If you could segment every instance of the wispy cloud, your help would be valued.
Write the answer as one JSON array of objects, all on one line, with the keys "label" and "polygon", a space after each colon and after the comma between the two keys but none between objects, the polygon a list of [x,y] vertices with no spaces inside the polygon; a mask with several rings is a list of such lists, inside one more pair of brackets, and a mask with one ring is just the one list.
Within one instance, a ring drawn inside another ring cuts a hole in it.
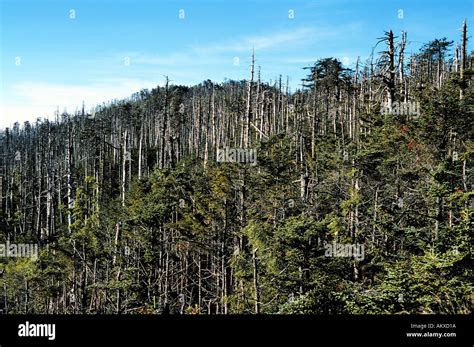
[{"label": "wispy cloud", "polygon": [[[360,23],[355,22],[337,26],[325,26],[301,27],[257,35],[251,35],[202,44],[187,46],[183,51],[159,54],[159,53],[150,54],[146,52],[125,52],[120,54],[120,58],[129,57],[132,64],[140,66],[151,66],[171,68],[175,67],[187,69],[203,66],[224,66],[233,64],[233,57],[247,57],[254,48],[259,59],[266,58],[270,61],[274,60],[273,54],[278,52],[277,56],[288,56],[289,52],[299,49],[306,50],[310,47],[318,47],[328,42],[343,38],[349,32],[356,32],[360,27]],[[285,63],[304,64],[315,61],[315,57],[285,58]]]},{"label": "wispy cloud", "polygon": [[233,63],[226,56],[238,55],[244,53],[249,54],[253,48],[260,53],[274,49],[286,49],[289,45],[302,44],[307,44],[311,42],[316,34],[315,28],[310,28],[306,27],[264,35],[256,35],[225,40],[226,41],[213,42],[200,45],[191,45],[181,52],[155,53],[151,54],[142,52],[122,52],[114,59],[122,59],[129,58],[130,64],[137,65],[151,65],[167,67],[176,66],[184,67],[189,66],[225,64]]},{"label": "wispy cloud", "polygon": [[83,101],[87,110],[105,102],[128,97],[143,88],[149,88],[156,87],[156,81],[139,80],[129,79],[116,79],[99,81],[85,85],[56,84],[52,83],[36,82],[24,82],[16,84],[11,87],[10,95],[14,95],[16,97],[3,102],[0,106],[0,112],[2,115],[0,122],[0,127],[5,127],[10,126],[15,122],[21,122],[34,119],[34,117],[45,118],[51,118],[57,109],[61,112],[65,110],[69,112],[74,112],[82,107]]},{"label": "wispy cloud", "polygon": [[258,51],[285,50],[304,47],[310,45],[321,44],[327,41],[345,38],[348,32],[353,34],[361,29],[361,23],[357,22],[352,22],[341,25],[333,25],[329,26],[325,25],[311,26],[300,27],[277,32],[266,33],[259,35],[255,35],[237,38],[227,41],[193,47],[196,51],[213,52],[248,52],[253,48]]},{"label": "wispy cloud", "polygon": [[228,53],[249,51],[253,48],[258,51],[267,50],[278,48],[283,48],[291,44],[302,44],[311,42],[314,38],[317,32],[315,28],[309,27],[304,27],[295,29],[287,31],[262,35],[258,35],[243,37],[229,41],[205,45],[203,46],[194,46],[193,49],[200,52],[213,52],[215,53],[230,52]]}]

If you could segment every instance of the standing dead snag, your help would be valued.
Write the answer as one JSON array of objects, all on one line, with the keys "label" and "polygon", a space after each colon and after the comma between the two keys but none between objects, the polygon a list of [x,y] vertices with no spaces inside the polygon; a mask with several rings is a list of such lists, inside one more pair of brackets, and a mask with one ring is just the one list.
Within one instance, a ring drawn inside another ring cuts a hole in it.
[{"label": "standing dead snag", "polygon": [[391,29],[389,32],[386,32],[384,37],[379,42],[384,41],[387,46],[387,50],[382,53],[383,62],[386,66],[386,71],[383,75],[383,81],[386,86],[388,107],[391,109],[393,103],[395,98],[395,48],[394,41],[395,37]]},{"label": "standing dead snag", "polygon": [[250,133],[250,125],[252,114],[252,109],[251,105],[252,93],[254,77],[254,65],[255,61],[254,56],[254,48],[252,51],[252,59],[250,69],[250,79],[247,86],[247,99],[245,117],[245,123],[244,132],[243,145],[244,149],[249,147]]},{"label": "standing dead snag", "polygon": [[405,81],[404,64],[404,54],[407,41],[407,34],[406,32],[402,32],[402,39],[400,43],[399,59],[398,63],[399,73],[400,95],[403,96],[403,101],[406,103],[408,100],[408,86],[407,86]]},{"label": "standing dead snag", "polygon": [[466,20],[464,20],[462,28],[462,35],[461,50],[461,54],[460,75],[460,79],[461,83],[460,90],[460,99],[463,99],[464,93],[464,71],[467,66],[466,62],[467,60],[467,25]]},{"label": "standing dead snag", "polygon": [[260,293],[258,281],[258,259],[256,254],[259,248],[255,248],[252,253],[253,271],[253,281],[255,297],[254,296],[255,304],[255,313],[258,314],[260,313]]}]

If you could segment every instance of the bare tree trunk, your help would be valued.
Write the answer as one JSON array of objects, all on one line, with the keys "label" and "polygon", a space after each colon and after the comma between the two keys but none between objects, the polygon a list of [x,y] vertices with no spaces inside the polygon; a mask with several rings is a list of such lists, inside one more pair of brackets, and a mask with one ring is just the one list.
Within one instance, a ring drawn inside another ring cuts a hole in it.
[{"label": "bare tree trunk", "polygon": [[127,161],[131,159],[130,157],[130,153],[128,153],[127,146],[128,132],[126,129],[125,132],[123,136],[123,152],[122,159],[123,157],[122,168],[122,206],[125,206],[126,178],[127,174],[126,173],[126,165]]},{"label": "bare tree trunk", "polygon": [[142,155],[143,139],[143,126],[144,128],[143,122],[142,122],[140,130],[139,150],[138,153],[138,179],[141,179],[142,175],[142,159],[143,153]]},{"label": "bare tree trunk", "polygon": [[407,39],[407,34],[406,32],[402,32],[402,39],[400,45],[399,60],[398,65],[399,63],[399,75],[400,95],[404,95],[404,102],[407,102],[405,88],[404,79],[405,81],[404,66],[404,53],[406,45]]},{"label": "bare tree trunk", "polygon": [[463,99],[464,95],[464,87],[462,84],[464,80],[464,69],[468,66],[466,65],[467,57],[467,26],[466,21],[463,22],[462,31],[461,53],[460,75],[461,84],[460,91],[460,99]]},{"label": "bare tree trunk", "polygon": [[257,248],[252,251],[253,268],[253,282],[255,297],[254,296],[255,304],[255,313],[258,314],[260,313],[260,291],[258,281],[258,259],[256,255],[258,248]]},{"label": "bare tree trunk", "polygon": [[72,137],[71,122],[68,115],[67,123],[68,121],[68,130],[67,128],[68,136],[66,156],[67,183],[67,192],[68,210],[67,214],[68,220],[68,231],[71,235],[72,217],[73,202],[72,181]]},{"label": "bare tree trunk", "polygon": [[252,50],[252,60],[250,70],[250,79],[247,86],[247,99],[245,116],[244,139],[243,147],[246,148],[250,147],[249,146],[250,138],[250,125],[252,114],[252,101],[251,103],[253,86],[254,76],[254,65],[255,61],[254,56],[254,50]]},{"label": "bare tree trunk", "polygon": [[388,104],[391,109],[395,96],[395,58],[394,35],[392,31],[390,30],[387,37],[388,49],[389,66],[388,67],[388,80],[386,81],[387,85],[387,92]]}]

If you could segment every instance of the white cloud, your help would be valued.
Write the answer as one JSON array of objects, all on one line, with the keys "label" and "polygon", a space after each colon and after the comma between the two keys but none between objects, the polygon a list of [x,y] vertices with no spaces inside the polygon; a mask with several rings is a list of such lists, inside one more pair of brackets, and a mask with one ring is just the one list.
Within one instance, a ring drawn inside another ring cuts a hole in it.
[{"label": "white cloud", "polygon": [[348,32],[354,34],[360,30],[361,24],[357,22],[353,22],[344,25],[326,26],[322,26],[301,27],[289,30],[258,35],[242,37],[206,45],[191,47],[196,51],[200,52],[215,53],[248,52],[253,48],[257,51],[264,51],[293,48],[296,46],[300,47],[312,44],[325,42],[347,37]]},{"label": "white cloud", "polygon": [[[253,48],[258,51],[279,48],[283,48],[291,44],[301,44],[311,42],[316,37],[317,31],[313,28],[306,27],[284,32],[264,35],[246,37],[238,40],[234,43],[229,43],[219,44],[202,48],[205,50],[212,50],[220,52],[224,51],[237,52],[248,52]],[[320,33],[317,37],[323,37]]]},{"label": "white cloud", "polygon": [[67,111],[72,113],[81,108],[84,101],[86,109],[90,109],[99,104],[116,99],[121,99],[127,97],[143,88],[152,88],[157,86],[156,81],[125,79],[109,79],[87,85],[78,85],[58,84],[38,82],[24,82],[13,85],[8,95],[14,95],[14,98],[9,98],[8,102],[4,99],[0,106],[0,112],[1,116],[0,123],[1,128],[12,126],[16,122],[33,121],[38,117],[52,119],[57,108],[61,112],[66,109]]},{"label": "white cloud", "polygon": [[315,62],[320,58],[316,57],[289,57],[291,58],[286,58],[283,60],[285,63],[292,64],[311,64]]},{"label": "white cloud", "polygon": [[332,29],[331,30],[325,29],[317,30],[311,27],[300,28],[263,35],[256,35],[237,38],[234,39],[200,45],[191,45],[185,52],[175,52],[168,54],[145,54],[138,52],[127,52],[119,54],[120,60],[124,57],[130,57],[131,65],[138,64],[165,66],[180,66],[184,67],[189,66],[233,63],[223,55],[238,55],[243,53],[249,55],[253,47],[258,52],[277,49],[286,49],[292,45],[303,45],[308,44],[317,39],[322,39],[331,37],[338,34]]},{"label": "white cloud", "polygon": [[[334,54],[329,53],[324,55],[311,57],[304,56],[302,57],[294,57],[284,58],[282,62],[289,64],[313,64],[319,60],[325,58],[329,57],[333,57],[337,59],[342,62],[345,67],[350,67],[356,63],[358,56],[356,55]],[[362,61],[364,59],[359,58],[359,61]]]}]

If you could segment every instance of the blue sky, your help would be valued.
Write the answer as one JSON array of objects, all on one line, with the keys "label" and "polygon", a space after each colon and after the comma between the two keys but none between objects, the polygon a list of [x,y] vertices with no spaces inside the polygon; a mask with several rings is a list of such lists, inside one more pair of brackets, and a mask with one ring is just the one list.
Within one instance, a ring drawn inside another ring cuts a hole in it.
[{"label": "blue sky", "polygon": [[195,84],[207,79],[219,82],[229,79],[246,79],[248,75],[252,46],[264,80],[274,80],[280,75],[289,76],[292,91],[296,89],[305,73],[302,69],[318,59],[331,56],[339,58],[347,67],[353,67],[358,55],[363,61],[370,55],[371,49],[385,30],[392,29],[397,35],[402,31],[408,32],[409,50],[417,51],[421,44],[436,38],[446,37],[459,42],[461,22],[466,18],[469,25],[474,25],[472,0],[429,1],[415,0],[358,1],[340,0],[272,0],[201,0],[182,1],[162,0],[44,0],[0,0],[0,127],[10,126],[16,121],[34,120],[38,117],[51,117],[56,109],[74,112],[84,102],[88,109],[101,102],[125,97],[141,89],[163,84],[165,74],[175,84]]}]

